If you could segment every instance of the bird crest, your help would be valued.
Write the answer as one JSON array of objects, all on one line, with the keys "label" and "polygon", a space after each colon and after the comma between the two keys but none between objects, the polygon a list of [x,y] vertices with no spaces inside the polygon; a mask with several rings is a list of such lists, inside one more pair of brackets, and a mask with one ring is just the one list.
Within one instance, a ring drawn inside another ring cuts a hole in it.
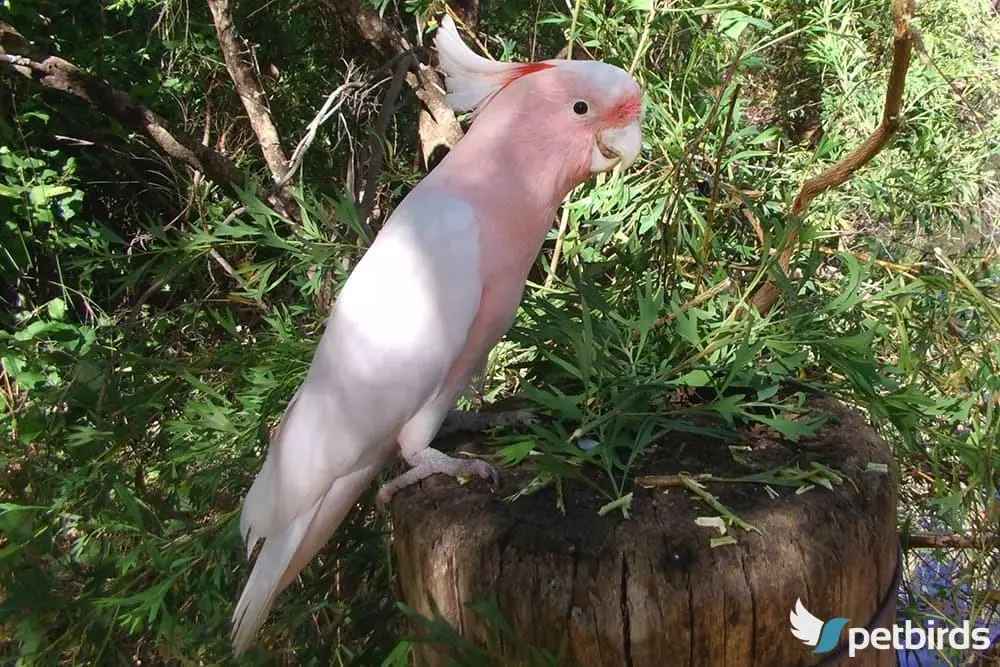
[{"label": "bird crest", "polygon": [[499,62],[482,57],[471,50],[461,38],[451,16],[445,15],[435,36],[440,65],[446,77],[447,101],[454,110],[461,112],[484,107],[493,96],[505,87],[525,76],[554,67],[552,63],[540,62],[518,63]]}]

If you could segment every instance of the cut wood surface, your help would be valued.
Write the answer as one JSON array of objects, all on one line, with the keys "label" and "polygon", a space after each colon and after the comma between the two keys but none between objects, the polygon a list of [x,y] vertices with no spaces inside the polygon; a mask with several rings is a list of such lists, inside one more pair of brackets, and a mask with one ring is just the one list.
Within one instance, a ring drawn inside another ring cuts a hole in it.
[{"label": "cut wood surface", "polygon": [[[792,444],[767,431],[742,430],[738,442],[686,436],[657,445],[640,465],[640,474],[710,473],[728,478],[778,466],[797,465],[804,470],[815,460],[844,474],[844,483],[831,491],[819,486],[799,495],[791,487],[774,487],[779,497],[773,499],[761,484],[707,482],[706,488],[741,518],[760,528],[762,535],[730,527],[737,544],[712,548],[708,542],[719,533],[694,521],[717,513],[685,488],[635,488],[629,519],[614,511],[600,517],[597,509],[607,501],[581,482],[564,482],[565,515],[558,510],[553,485],[512,502],[501,501],[531,478],[530,471],[508,470],[499,496],[478,480],[463,487],[439,475],[395,495],[392,505],[394,539],[403,598],[425,617],[432,617],[428,594],[442,616],[461,636],[485,647],[488,629],[466,605],[496,593],[501,611],[521,642],[556,654],[563,645],[567,664],[587,666],[787,667],[818,664],[822,658],[790,634],[789,614],[798,598],[818,618],[849,617],[851,626],[866,626],[882,604],[888,611],[878,623],[884,628],[894,621],[894,596],[887,605],[897,567],[896,482],[890,451],[861,417],[830,397],[813,397],[809,403],[833,416],[815,437]],[[514,642],[503,640],[488,665],[530,664]],[[418,665],[447,665],[447,650],[437,645],[421,644],[416,651]],[[849,661],[852,666],[894,666],[893,651],[868,651]],[[752,447],[745,455],[755,466],[735,463],[728,447],[733,443]],[[888,465],[888,472],[872,471],[869,463]]]}]

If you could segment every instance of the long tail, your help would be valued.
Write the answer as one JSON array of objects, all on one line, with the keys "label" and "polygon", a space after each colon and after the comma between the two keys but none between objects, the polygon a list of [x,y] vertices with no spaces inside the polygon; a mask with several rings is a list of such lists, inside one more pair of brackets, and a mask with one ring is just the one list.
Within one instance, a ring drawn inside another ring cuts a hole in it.
[{"label": "long tail", "polygon": [[[378,472],[378,466],[370,466],[338,478],[324,496],[308,510],[295,518],[281,533],[265,538],[263,546],[234,611],[231,637],[236,660],[243,656],[266,619],[277,595],[294,580],[297,575],[325,544],[354,505],[357,499]],[[249,541],[251,550],[256,538]]]}]

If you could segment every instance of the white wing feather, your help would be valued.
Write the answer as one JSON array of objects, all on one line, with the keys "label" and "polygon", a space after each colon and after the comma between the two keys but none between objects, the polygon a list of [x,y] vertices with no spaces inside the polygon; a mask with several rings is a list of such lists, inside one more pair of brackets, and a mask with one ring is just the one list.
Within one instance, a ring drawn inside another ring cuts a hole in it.
[{"label": "white wing feather", "polygon": [[805,643],[810,646],[816,646],[820,636],[823,625],[823,621],[813,615],[805,608],[800,599],[797,599],[794,610],[790,614],[789,619],[792,627],[791,631],[794,636]]},{"label": "white wing feather", "polygon": [[468,203],[419,185],[404,199],[352,273],[338,297],[306,379],[290,403],[266,459],[245,500],[239,526],[251,552],[258,539],[266,540],[235,611],[233,632],[236,655],[241,655],[266,617],[274,599],[331,536],[364,489],[393,454],[398,430],[436,393],[462,349],[479,307],[482,289],[479,274],[479,240],[474,212]]}]

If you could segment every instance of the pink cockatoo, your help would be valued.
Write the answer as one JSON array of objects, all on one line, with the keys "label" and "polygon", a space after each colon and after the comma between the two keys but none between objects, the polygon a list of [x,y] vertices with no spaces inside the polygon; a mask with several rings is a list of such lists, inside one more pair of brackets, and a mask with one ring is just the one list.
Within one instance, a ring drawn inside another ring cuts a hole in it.
[{"label": "pink cockatoo", "polygon": [[491,350],[512,325],[531,268],[566,194],[592,174],[630,165],[641,151],[641,89],[627,71],[601,62],[560,60],[526,63],[501,63],[478,56],[463,43],[450,17],[445,17],[435,39],[451,105],[458,111],[476,109],[470,129],[443,160],[400,203],[346,282],[335,304],[306,379],[288,405],[264,463],[245,499],[240,526],[250,556],[258,540],[265,541],[234,611],[232,636],[235,656],[241,657],[267,616],[275,598],[326,543],[372,479],[399,453],[411,468],[379,490],[379,499],[386,502],[395,491],[438,472],[457,477],[496,477],[495,471],[483,460],[453,458],[429,446],[456,401]]}]

